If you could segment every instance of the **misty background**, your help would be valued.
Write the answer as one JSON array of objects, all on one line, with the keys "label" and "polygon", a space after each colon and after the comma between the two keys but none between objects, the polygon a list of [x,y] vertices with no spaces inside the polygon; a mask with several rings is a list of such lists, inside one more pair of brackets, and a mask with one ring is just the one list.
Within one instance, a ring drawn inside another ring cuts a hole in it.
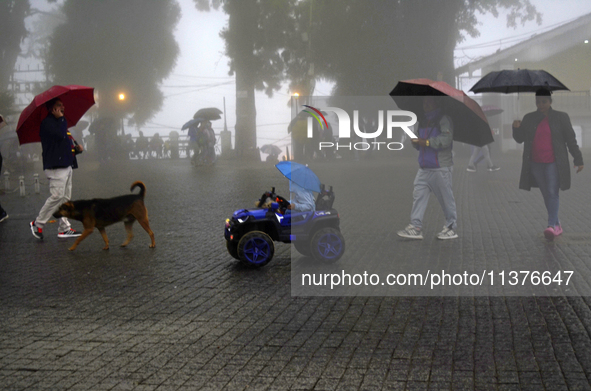
[{"label": "misty background", "polygon": [[[411,1],[259,0],[226,1],[208,0],[166,0],[155,2],[140,1],[8,0],[1,3],[1,19],[0,112],[16,123],[21,110],[35,95],[53,84],[80,84],[94,87],[98,92],[98,105],[88,115],[89,122],[105,116],[121,120],[126,133],[136,137],[141,129],[147,137],[157,133],[166,137],[173,130],[185,135],[179,128],[200,108],[213,106],[224,110],[224,118],[213,123],[216,134],[224,129],[224,119],[232,136],[232,146],[244,151],[270,143],[284,148],[291,142],[286,128],[293,113],[289,103],[293,94],[322,96],[335,95],[356,96],[387,95],[398,80],[423,77],[442,79],[455,86],[454,68],[512,45],[591,12],[591,3],[583,0],[552,1],[548,0]],[[466,92],[472,85],[464,79],[461,86]],[[125,101],[116,98],[125,93]]]}]

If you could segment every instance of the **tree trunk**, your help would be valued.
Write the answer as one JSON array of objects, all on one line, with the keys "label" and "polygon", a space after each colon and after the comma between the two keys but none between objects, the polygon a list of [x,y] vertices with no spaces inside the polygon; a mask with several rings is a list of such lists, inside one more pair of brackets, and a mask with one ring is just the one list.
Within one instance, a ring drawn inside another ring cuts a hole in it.
[{"label": "tree trunk", "polygon": [[229,23],[228,33],[231,37],[228,49],[233,59],[232,67],[236,76],[236,105],[235,148],[241,156],[256,148],[256,119],[255,96],[255,72],[254,41],[257,28],[258,3],[254,0],[235,0],[228,3]]},{"label": "tree trunk", "polygon": [[403,72],[405,78],[429,78],[433,80],[440,79],[455,87],[453,53],[457,38],[457,16],[463,4],[463,0],[432,1],[428,0],[413,0],[402,3],[402,12],[404,16],[403,26],[405,38],[403,50],[407,54],[403,57],[408,59],[406,68]]},{"label": "tree trunk", "polygon": [[236,103],[235,148],[241,155],[248,151],[256,148],[256,118],[255,95],[255,90],[252,76],[242,70],[236,69]]}]

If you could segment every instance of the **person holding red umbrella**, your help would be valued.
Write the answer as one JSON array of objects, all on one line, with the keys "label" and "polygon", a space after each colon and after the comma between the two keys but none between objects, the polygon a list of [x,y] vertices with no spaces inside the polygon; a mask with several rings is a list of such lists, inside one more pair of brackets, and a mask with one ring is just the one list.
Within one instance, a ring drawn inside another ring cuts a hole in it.
[{"label": "person holding red umbrella", "polygon": [[[65,110],[64,103],[57,97],[46,102],[45,106],[49,114],[42,120],[39,133],[42,145],[43,155],[43,169],[49,181],[50,195],[41,209],[36,219],[30,223],[32,234],[38,239],[43,239],[43,228],[54,212],[61,204],[70,200],[72,187],[72,170],[78,168],[76,154],[83,152],[83,147],[77,144],[68,130],[68,122],[64,116]],[[66,218],[59,219],[58,238],[79,237],[81,234],[73,229]]]}]

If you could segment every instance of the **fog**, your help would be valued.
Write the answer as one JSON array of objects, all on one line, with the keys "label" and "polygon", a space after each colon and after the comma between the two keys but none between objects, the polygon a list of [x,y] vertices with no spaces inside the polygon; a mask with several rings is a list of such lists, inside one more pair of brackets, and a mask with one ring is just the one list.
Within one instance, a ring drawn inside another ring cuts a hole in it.
[{"label": "fog", "polygon": [[[137,138],[139,129],[148,137],[156,133],[167,136],[172,129],[186,136],[180,129],[183,124],[192,118],[196,110],[203,107],[217,107],[225,111],[222,119],[212,123],[216,134],[224,129],[224,123],[232,134],[232,143],[235,144],[235,136],[237,91],[235,74],[229,76],[230,68],[224,38],[220,37],[221,30],[228,26],[229,16],[221,9],[204,12],[197,11],[194,0],[178,0],[180,16],[172,31],[179,50],[172,66],[163,73],[163,77],[155,86],[162,94],[161,107],[144,115],[147,119],[140,127],[129,121],[134,114],[132,110],[125,112],[124,131]],[[533,21],[518,23],[515,28],[507,27],[507,10],[500,9],[497,19],[490,14],[476,14],[480,36],[476,37],[466,36],[464,41],[457,44],[453,62],[458,67],[474,59],[491,54],[500,49],[504,49],[535,34],[539,34],[591,11],[590,2],[573,0],[561,2],[537,0],[532,2],[542,15],[542,23],[538,24]],[[295,109],[289,102],[294,89],[289,87],[290,79],[279,82],[279,88],[275,89],[270,97],[260,90],[255,91],[256,121],[256,146],[273,143],[283,149],[291,143],[286,129]],[[47,18],[47,14],[34,12],[25,22],[30,33],[21,46],[25,50],[31,39],[42,33],[48,33],[47,21],[57,19]],[[329,96],[340,86],[335,79],[326,76],[328,72],[321,70],[316,78],[314,96]],[[21,57],[16,61],[16,69],[44,68],[45,59],[33,56]],[[125,58],[120,58],[121,65],[105,76],[111,81],[124,84],[128,72]],[[47,12],[55,9],[60,23],[60,7],[64,1],[48,5],[46,1],[31,0],[32,8]],[[17,81],[44,81],[46,76],[42,71],[17,74]],[[309,38],[314,42],[332,38],[331,46],[348,46],[353,36],[346,35],[342,42],[334,41],[334,37],[315,36]],[[417,69],[417,73],[400,72],[401,77],[415,78],[429,77],[434,79],[437,75],[419,73],[422,65],[416,64],[411,67]],[[17,104],[20,109],[34,96],[32,91],[17,94]],[[76,84],[93,79],[92,75],[85,75],[83,66],[77,72],[82,80],[67,79],[68,83]],[[466,91],[479,78],[477,72],[472,79],[462,79],[460,87]],[[127,91],[130,96],[150,95],[157,92],[146,89],[142,91]],[[396,69],[398,56],[387,52],[383,55]],[[111,36],[99,41],[107,47],[116,43],[117,38]],[[397,83],[394,77],[382,91],[387,92]],[[130,29],[127,34],[134,37],[143,33]],[[154,50],[153,59],[161,58],[164,53]],[[87,119],[91,121],[100,115],[92,111]],[[374,71],[369,67],[361,66],[357,72]],[[104,49],[95,45],[91,51],[101,53]],[[74,61],[77,51],[66,57],[70,62]],[[48,47],[40,47],[39,53],[47,52]],[[373,88],[367,95],[376,95]],[[414,50],[419,51],[424,50],[418,45]],[[154,21],[146,20],[144,24],[149,25]],[[356,55],[351,52],[351,62]],[[362,95],[358,90],[353,95]]]}]

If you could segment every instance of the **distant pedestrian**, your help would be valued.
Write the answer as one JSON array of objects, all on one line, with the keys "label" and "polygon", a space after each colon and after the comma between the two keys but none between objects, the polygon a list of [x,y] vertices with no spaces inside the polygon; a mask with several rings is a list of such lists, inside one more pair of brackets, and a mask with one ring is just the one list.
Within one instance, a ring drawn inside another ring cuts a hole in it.
[{"label": "distant pedestrian", "polygon": [[490,154],[489,146],[486,145],[482,147],[478,147],[472,146],[472,153],[468,164],[467,171],[470,172],[476,172],[477,168],[478,161],[484,160],[487,167],[488,171],[497,171],[501,168],[495,165],[494,165],[491,159]]},{"label": "distant pedestrian", "polygon": [[[61,100],[55,98],[45,104],[49,113],[45,119],[41,122],[40,133],[43,155],[43,166],[44,172],[49,181],[50,196],[46,201],[35,220],[31,222],[30,226],[33,236],[39,239],[43,239],[43,230],[44,226],[61,204],[70,200],[72,187],[72,170],[78,168],[76,154],[83,152],[83,147],[74,140],[67,128],[67,122],[64,116],[65,107]],[[79,237],[81,234],[73,229],[66,218],[59,218],[58,238]]]},{"label": "distant pedestrian", "polygon": [[125,158],[127,159],[135,157],[136,153],[135,148],[135,143],[130,133],[129,133],[125,135],[123,142],[123,146],[125,154]]},{"label": "distant pedestrian", "polygon": [[149,141],[144,135],[142,131],[139,131],[139,136],[137,140],[136,141],[136,152],[139,160],[140,156],[140,154],[142,159],[147,159],[148,155],[149,145]]},{"label": "distant pedestrian", "polygon": [[541,89],[536,92],[536,103],[537,111],[526,114],[522,121],[516,120],[513,124],[513,138],[518,143],[524,143],[522,166],[519,187],[520,189],[529,190],[533,187],[539,187],[542,194],[548,215],[548,225],[544,232],[545,238],[550,241],[563,232],[558,216],[559,206],[559,190],[566,190],[570,188],[571,180],[567,149],[574,158],[574,165],[578,173],[583,170],[583,160],[570,119],[567,113],[553,110],[551,106],[552,100],[550,90]]},{"label": "distant pedestrian", "polygon": [[210,121],[204,121],[201,129],[202,141],[200,141],[200,144],[203,143],[203,146],[207,163],[210,164],[214,162],[216,158],[215,151],[215,145],[216,141],[215,134],[214,130],[212,129],[212,125]]},{"label": "distant pedestrian", "polygon": [[313,136],[310,140],[307,136],[307,121],[309,114],[304,111],[300,111],[292,120],[288,126],[288,131],[291,135],[293,158],[296,162],[310,161],[314,158],[315,148],[317,147],[320,134],[319,125],[315,120],[312,124],[312,130]]},{"label": "distant pedestrian", "polygon": [[399,236],[412,239],[422,239],[423,217],[427,207],[430,194],[434,193],[444,211],[445,225],[442,231],[437,235],[437,239],[457,239],[456,226],[457,218],[455,201],[452,190],[452,177],[453,165],[452,154],[453,124],[450,117],[444,113],[443,109],[434,96],[425,96],[423,100],[424,116],[419,123],[419,138],[411,140],[414,147],[419,150],[419,169],[414,181],[413,201],[410,224],[404,229],[397,232]]},{"label": "distant pedestrian", "polygon": [[[1,204],[0,203],[0,222],[2,222],[8,218],[9,216],[7,212],[2,208]],[[0,174],[2,171],[1,172],[2,165],[2,156],[0,152]],[[1,115],[0,117],[1,119]]]},{"label": "distant pedestrian", "polygon": [[191,163],[195,166],[197,161],[199,150],[198,141],[198,137],[199,121],[189,126],[188,133],[188,139],[189,137],[187,152],[187,157],[191,156],[192,151]]},{"label": "distant pedestrian", "polygon": [[163,145],[163,140],[160,138],[159,133],[155,133],[149,143],[150,154],[151,156],[153,151],[154,152],[157,159],[161,159],[162,157]]}]

